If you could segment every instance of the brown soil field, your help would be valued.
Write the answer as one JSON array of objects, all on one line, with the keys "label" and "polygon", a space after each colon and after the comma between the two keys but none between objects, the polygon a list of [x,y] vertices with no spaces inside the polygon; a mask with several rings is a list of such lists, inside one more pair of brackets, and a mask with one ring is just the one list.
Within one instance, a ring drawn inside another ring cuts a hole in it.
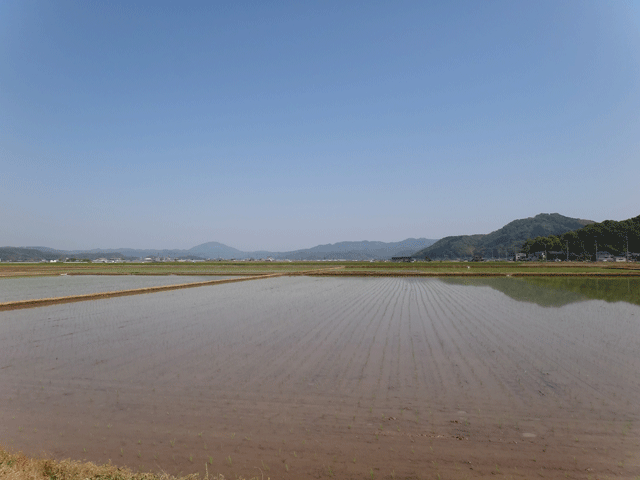
[{"label": "brown soil field", "polygon": [[417,278],[286,277],[282,277],[0,312],[0,442],[24,453],[123,465],[143,471],[161,471],[173,474],[210,471],[229,478],[460,479],[491,478],[638,478],[640,470],[640,306],[592,300],[552,308],[518,301],[490,288]]}]

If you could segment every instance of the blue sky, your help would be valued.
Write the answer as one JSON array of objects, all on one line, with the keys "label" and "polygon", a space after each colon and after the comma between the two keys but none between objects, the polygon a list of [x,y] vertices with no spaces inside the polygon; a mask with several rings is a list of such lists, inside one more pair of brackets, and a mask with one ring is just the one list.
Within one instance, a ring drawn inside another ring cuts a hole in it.
[{"label": "blue sky", "polygon": [[347,240],[397,241],[410,237],[439,238],[450,235],[488,233],[515,219],[551,212],[598,221],[627,219],[640,213],[640,3],[623,1],[313,2],[112,2],[6,0],[0,3],[0,245],[40,245],[58,248],[187,248],[213,240],[244,250],[265,249],[282,251]]}]

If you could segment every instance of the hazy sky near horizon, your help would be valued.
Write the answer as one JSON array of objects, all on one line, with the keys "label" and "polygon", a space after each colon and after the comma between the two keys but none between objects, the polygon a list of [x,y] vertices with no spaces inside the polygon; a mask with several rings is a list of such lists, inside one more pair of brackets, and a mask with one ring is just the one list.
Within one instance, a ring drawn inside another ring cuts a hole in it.
[{"label": "hazy sky near horizon", "polygon": [[212,240],[240,249],[284,251],[349,240],[399,241],[408,237],[439,238],[450,235],[488,233],[517,218],[552,212],[598,221],[626,219],[640,214],[640,3],[585,1],[218,2],[112,1],[107,2],[8,0],[0,1],[0,246],[47,246],[57,248],[187,248]]}]

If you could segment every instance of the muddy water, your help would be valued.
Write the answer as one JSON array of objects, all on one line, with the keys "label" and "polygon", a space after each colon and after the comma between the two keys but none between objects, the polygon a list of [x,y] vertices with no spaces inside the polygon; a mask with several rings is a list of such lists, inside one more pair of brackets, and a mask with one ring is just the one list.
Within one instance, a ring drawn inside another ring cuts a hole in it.
[{"label": "muddy water", "polygon": [[631,303],[592,300],[571,290],[574,301],[531,301],[535,287],[519,298],[520,285],[468,285],[431,279],[377,278],[373,279],[286,277],[0,313],[0,441],[12,448],[59,457],[118,463],[138,469],[174,473],[209,470],[233,478],[237,475],[277,478],[364,478],[405,477],[481,478],[495,475],[594,478],[602,476],[633,478],[639,475],[640,407],[640,307]]},{"label": "muddy water", "polygon": [[97,275],[59,275],[46,277],[0,278],[0,303],[45,298],[50,298],[142,288],[167,285],[173,285],[232,278],[238,277],[220,276],[182,276],[170,275],[158,276],[146,275],[142,276],[128,275],[117,276]]}]

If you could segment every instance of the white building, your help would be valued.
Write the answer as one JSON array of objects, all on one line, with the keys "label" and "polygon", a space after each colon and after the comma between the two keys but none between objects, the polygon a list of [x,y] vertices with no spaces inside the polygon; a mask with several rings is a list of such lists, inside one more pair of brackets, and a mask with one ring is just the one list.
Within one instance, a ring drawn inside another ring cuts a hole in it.
[{"label": "white building", "polygon": [[604,262],[609,261],[614,261],[614,257],[608,252],[604,251],[598,251],[597,254],[596,261],[600,261]]}]

